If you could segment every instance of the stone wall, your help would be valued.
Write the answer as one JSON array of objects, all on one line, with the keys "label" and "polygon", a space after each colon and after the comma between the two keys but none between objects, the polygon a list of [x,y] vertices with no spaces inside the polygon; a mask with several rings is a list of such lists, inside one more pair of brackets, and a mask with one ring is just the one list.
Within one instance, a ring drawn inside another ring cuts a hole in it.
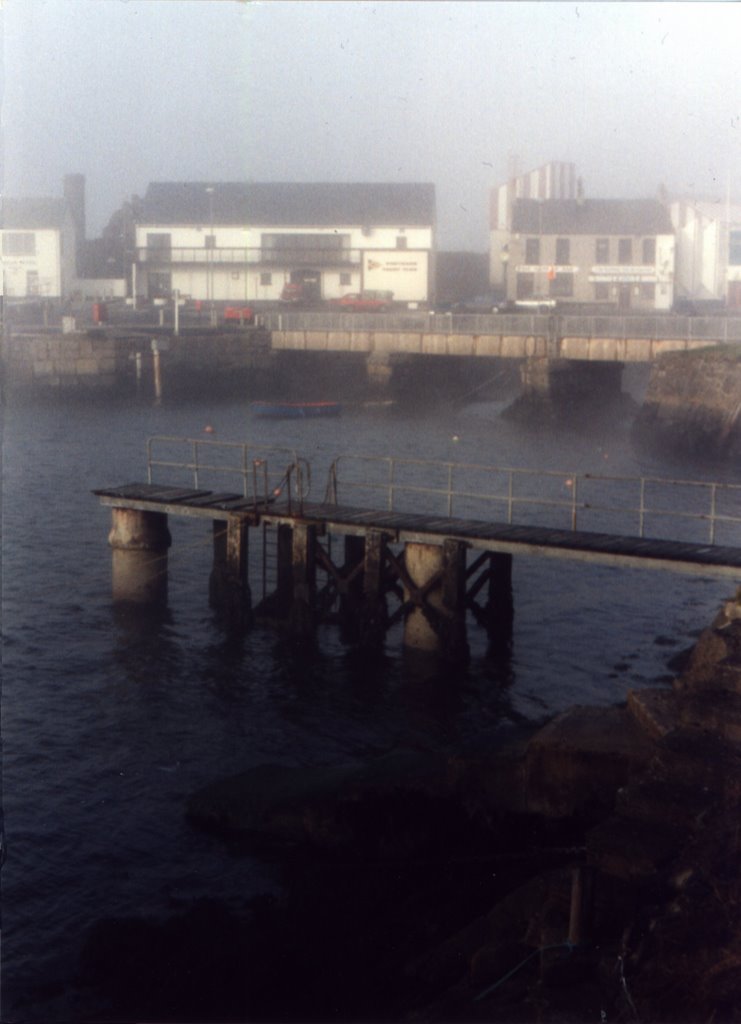
[{"label": "stone wall", "polygon": [[[87,331],[64,334],[53,332],[23,333],[7,331],[2,344],[3,384],[9,389],[64,391],[125,389],[137,387],[137,363],[140,369],[140,387],[151,387],[153,364],[152,334],[113,334],[99,328]],[[201,388],[206,383],[233,383],[245,375],[270,368],[270,335],[261,328],[174,336],[156,335],[164,388]]]},{"label": "stone wall", "polygon": [[713,348],[694,353],[676,353],[664,355],[654,364],[644,402],[636,420],[636,429],[643,439],[689,452],[713,455],[734,455],[741,452],[741,354]]}]

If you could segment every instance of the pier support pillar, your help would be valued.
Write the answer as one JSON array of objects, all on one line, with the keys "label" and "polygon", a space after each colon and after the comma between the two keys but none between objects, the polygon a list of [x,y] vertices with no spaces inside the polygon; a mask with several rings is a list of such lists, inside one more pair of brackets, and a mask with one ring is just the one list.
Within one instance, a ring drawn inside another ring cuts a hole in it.
[{"label": "pier support pillar", "polygon": [[162,606],[167,604],[168,550],[171,544],[166,514],[125,508],[112,508],[112,524],[108,539],[112,550],[112,594],[114,602],[124,602],[142,605],[148,604]]},{"label": "pier support pillar", "polygon": [[408,579],[404,588],[405,600],[414,603],[405,620],[404,646],[417,650],[444,655],[449,660],[458,660],[467,655],[468,651],[465,635],[465,546],[456,541],[446,541],[442,546],[418,543],[406,544],[404,564]]},{"label": "pier support pillar", "polygon": [[213,521],[213,566],[209,583],[209,597],[211,606],[218,609],[230,625],[237,628],[248,626],[251,616],[251,596],[247,575],[249,532],[248,524],[237,516],[225,521]]},{"label": "pier support pillar", "polygon": [[505,553],[491,553],[488,557],[488,594],[484,613],[489,640],[489,654],[499,655],[507,652],[511,649],[514,612],[512,585],[512,555]]},{"label": "pier support pillar", "polygon": [[314,631],[316,576],[315,546],[316,542],[316,528],[303,523],[296,523],[293,528],[291,553],[292,569],[292,598],[289,615],[289,630],[295,636],[301,638],[312,636]]},{"label": "pier support pillar", "polygon": [[572,360],[545,356],[534,356],[525,360],[521,367],[522,392],[515,401],[505,412],[508,417],[520,419],[541,418],[570,419],[585,413],[604,410],[618,403],[622,397],[622,363],[603,361]]},{"label": "pier support pillar", "polygon": [[362,607],[360,611],[359,638],[360,646],[369,649],[380,646],[383,641],[387,624],[387,607],[384,588],[383,571],[386,539],[382,532],[370,529],[365,536],[364,551]]}]

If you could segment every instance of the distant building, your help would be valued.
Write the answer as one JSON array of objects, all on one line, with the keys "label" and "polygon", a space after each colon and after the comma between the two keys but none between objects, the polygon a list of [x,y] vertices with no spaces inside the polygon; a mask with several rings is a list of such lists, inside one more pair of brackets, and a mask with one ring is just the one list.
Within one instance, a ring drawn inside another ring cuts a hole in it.
[{"label": "distant building", "polygon": [[144,198],[134,206],[135,244],[132,274],[136,294],[149,299],[168,298],[176,291],[194,299],[230,303],[279,300],[285,284],[301,283],[319,300],[367,289],[393,291],[394,300],[411,304],[429,302],[434,275],[435,197],[434,185],[414,183],[245,183],[161,182],[150,184]]},{"label": "distant building", "polygon": [[735,311],[741,310],[741,204],[722,201],[682,198],[670,202],[670,211],[677,242],[676,297],[689,303],[708,304],[723,303]]},{"label": "distant building", "polygon": [[492,189],[490,197],[490,284],[503,291],[508,256],[507,247],[511,230],[513,210],[517,199],[549,200],[554,199],[575,199],[577,194],[577,181],[575,164],[571,162],[551,161],[529,172],[511,175],[509,181]]},{"label": "distant building", "polygon": [[666,207],[659,200],[589,199],[579,195],[574,199],[516,199],[513,206],[510,232],[505,242],[508,259],[505,263],[507,297],[521,302],[556,301],[561,305],[591,303],[612,310],[669,310],[673,303],[675,244],[673,227]]},{"label": "distant building", "polygon": [[10,299],[67,299],[74,291],[76,274],[76,239],[74,219],[68,203],[62,198],[2,198],[0,209],[3,296]]}]

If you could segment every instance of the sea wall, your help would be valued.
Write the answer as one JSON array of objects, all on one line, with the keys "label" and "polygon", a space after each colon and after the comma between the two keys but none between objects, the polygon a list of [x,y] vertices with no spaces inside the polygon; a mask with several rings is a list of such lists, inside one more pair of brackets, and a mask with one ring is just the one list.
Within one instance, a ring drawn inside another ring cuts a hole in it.
[{"label": "sea wall", "polygon": [[7,331],[2,342],[2,367],[4,387],[9,390],[49,391],[54,392],[107,391],[140,387],[152,390],[154,377],[154,341],[158,350],[163,387],[180,390],[197,387],[201,389],[207,383],[233,384],[258,371],[267,371],[271,365],[269,333],[260,328],[204,333],[190,333],[179,335],[110,333],[99,329],[66,333],[39,330],[35,333]]},{"label": "sea wall", "polygon": [[670,353],[662,356],[653,365],[643,405],[635,421],[635,429],[642,439],[690,453],[731,456],[741,453],[741,352],[712,348],[693,353]]}]

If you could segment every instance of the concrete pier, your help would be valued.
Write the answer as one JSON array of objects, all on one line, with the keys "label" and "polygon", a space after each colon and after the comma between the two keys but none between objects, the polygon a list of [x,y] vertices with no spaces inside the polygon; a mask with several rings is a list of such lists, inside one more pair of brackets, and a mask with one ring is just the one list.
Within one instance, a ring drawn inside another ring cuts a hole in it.
[{"label": "concrete pier", "polygon": [[114,602],[125,602],[139,604],[165,605],[167,600],[168,550],[171,544],[171,538],[167,523],[167,514],[126,508],[112,508],[112,525],[108,540],[112,550],[112,594]]}]

